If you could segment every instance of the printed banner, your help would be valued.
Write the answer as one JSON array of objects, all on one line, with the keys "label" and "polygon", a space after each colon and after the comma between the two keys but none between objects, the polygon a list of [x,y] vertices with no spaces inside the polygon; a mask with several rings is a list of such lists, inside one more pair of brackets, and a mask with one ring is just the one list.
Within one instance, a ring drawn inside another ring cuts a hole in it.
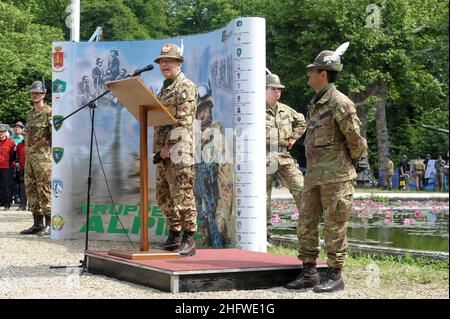
[{"label": "printed banner", "polygon": [[[62,122],[57,122],[105,91],[105,83],[123,78],[137,69],[152,63],[155,69],[140,76],[154,94],[158,94],[164,79],[160,73],[158,65],[153,62],[163,44],[174,43],[183,47],[185,60],[181,71],[198,86],[198,101],[195,126],[196,148],[196,176],[194,185],[199,229],[195,236],[199,247],[237,247],[257,251],[266,251],[265,166],[265,25],[263,18],[240,18],[231,21],[227,27],[209,33],[179,38],[143,41],[97,42],[53,42],[52,81],[53,133],[52,148],[53,169],[52,174],[52,239],[67,239],[84,238],[86,230],[89,152],[92,116],[95,109],[89,230],[90,239],[139,241],[140,210],[139,124],[123,105],[111,94],[104,96],[93,106],[84,108]],[[151,164],[149,168],[149,235],[151,242],[158,243],[166,238],[168,231],[163,213],[155,203],[155,167]],[[149,127],[149,151],[153,140],[153,128]],[[148,153],[149,160],[155,154]]]}]

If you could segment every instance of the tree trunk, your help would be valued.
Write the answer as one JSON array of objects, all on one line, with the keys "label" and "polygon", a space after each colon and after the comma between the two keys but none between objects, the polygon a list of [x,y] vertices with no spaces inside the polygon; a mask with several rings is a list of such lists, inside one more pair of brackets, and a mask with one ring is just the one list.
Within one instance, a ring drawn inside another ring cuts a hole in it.
[{"label": "tree trunk", "polygon": [[[371,94],[371,90],[366,90],[365,92],[356,94],[351,92],[348,97],[355,103],[358,117],[362,124],[360,133],[367,141],[367,118],[368,108],[367,101],[368,97],[366,93]],[[368,153],[368,149],[363,155],[363,161],[362,159],[363,164],[368,168],[362,172],[358,173],[357,182],[358,185],[369,185],[370,183],[369,177],[371,172]]]},{"label": "tree trunk", "polygon": [[381,181],[381,174],[382,170],[385,170],[386,156],[389,155],[389,137],[388,133],[386,117],[387,91],[387,84],[384,82],[380,82],[378,88],[379,96],[380,100],[375,103],[376,113],[376,123],[377,145],[378,168],[379,176],[379,184]]}]

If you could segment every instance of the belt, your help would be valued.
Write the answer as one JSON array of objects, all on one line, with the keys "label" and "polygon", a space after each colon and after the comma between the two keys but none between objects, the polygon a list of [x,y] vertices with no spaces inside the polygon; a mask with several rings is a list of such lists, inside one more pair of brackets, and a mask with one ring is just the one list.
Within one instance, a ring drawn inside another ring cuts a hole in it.
[{"label": "belt", "polygon": [[270,145],[266,145],[266,152],[269,152],[274,151],[280,153],[288,153],[288,151],[286,147],[280,147],[282,146],[276,147],[272,147],[272,149]]}]

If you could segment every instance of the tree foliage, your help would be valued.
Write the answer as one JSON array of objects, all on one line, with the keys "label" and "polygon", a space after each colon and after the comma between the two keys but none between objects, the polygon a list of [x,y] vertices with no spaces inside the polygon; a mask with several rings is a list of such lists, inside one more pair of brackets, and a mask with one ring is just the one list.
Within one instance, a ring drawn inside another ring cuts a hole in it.
[{"label": "tree foliage", "polygon": [[19,120],[25,121],[26,113],[30,106],[28,91],[30,85],[33,80],[39,79],[43,76],[49,81],[51,78],[51,45],[52,41],[62,40],[63,36],[61,30],[45,25],[35,23],[33,16],[27,13],[10,4],[0,2],[0,60],[2,64],[0,68],[0,95],[2,102],[0,109],[0,121],[4,123],[14,123]]},{"label": "tree foliage", "polygon": [[[376,102],[385,97],[386,119],[389,136],[389,147],[395,158],[404,153],[411,157],[428,153],[435,155],[448,151],[448,136],[424,129],[419,125],[426,124],[448,129],[448,40],[448,0],[380,0],[376,2],[379,13],[380,26],[369,26],[373,0],[286,0],[280,1],[252,0],[82,0],[81,5],[81,39],[87,41],[98,25],[104,29],[104,40],[126,40],[160,38],[208,32],[224,26],[232,19],[243,16],[260,16],[266,19],[267,68],[279,75],[287,87],[283,94],[283,101],[305,114],[307,104],[315,92],[307,86],[306,67],[323,49],[332,50],[345,41],[350,41],[350,47],[342,58],[344,69],[337,80],[338,88],[354,99],[364,116],[365,131],[370,145],[369,156],[371,165],[377,166]],[[26,92],[30,83],[41,75],[50,76],[51,41],[69,40],[70,31],[66,24],[70,0],[0,0],[0,87],[0,96],[4,102],[0,110],[0,122],[11,122],[24,118],[24,113],[29,104]],[[294,151],[302,162],[302,147],[298,144]],[[385,95],[380,87],[386,87]]]}]

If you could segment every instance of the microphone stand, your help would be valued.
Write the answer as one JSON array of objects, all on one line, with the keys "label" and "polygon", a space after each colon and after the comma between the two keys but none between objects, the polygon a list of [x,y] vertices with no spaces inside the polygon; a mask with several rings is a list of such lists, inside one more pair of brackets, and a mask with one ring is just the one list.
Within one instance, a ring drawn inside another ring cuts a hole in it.
[{"label": "microphone stand", "polygon": [[[87,209],[86,221],[85,242],[84,258],[80,261],[80,265],[76,266],[49,266],[50,269],[80,268],[82,268],[81,275],[87,270],[87,258],[86,251],[88,250],[89,234],[90,203],[90,194],[92,182],[92,163],[93,141],[94,130],[95,110],[97,106],[97,100],[110,93],[110,90],[105,90],[105,91],[87,103],[68,115],[54,122],[54,124],[57,125],[63,122],[85,108],[89,106],[92,111],[91,122],[90,141],[89,156],[88,179],[87,184],[88,184],[87,193],[86,210]],[[120,80],[140,75],[143,72],[147,71],[152,69],[147,67],[147,69],[139,69],[134,72],[129,74]]]}]

